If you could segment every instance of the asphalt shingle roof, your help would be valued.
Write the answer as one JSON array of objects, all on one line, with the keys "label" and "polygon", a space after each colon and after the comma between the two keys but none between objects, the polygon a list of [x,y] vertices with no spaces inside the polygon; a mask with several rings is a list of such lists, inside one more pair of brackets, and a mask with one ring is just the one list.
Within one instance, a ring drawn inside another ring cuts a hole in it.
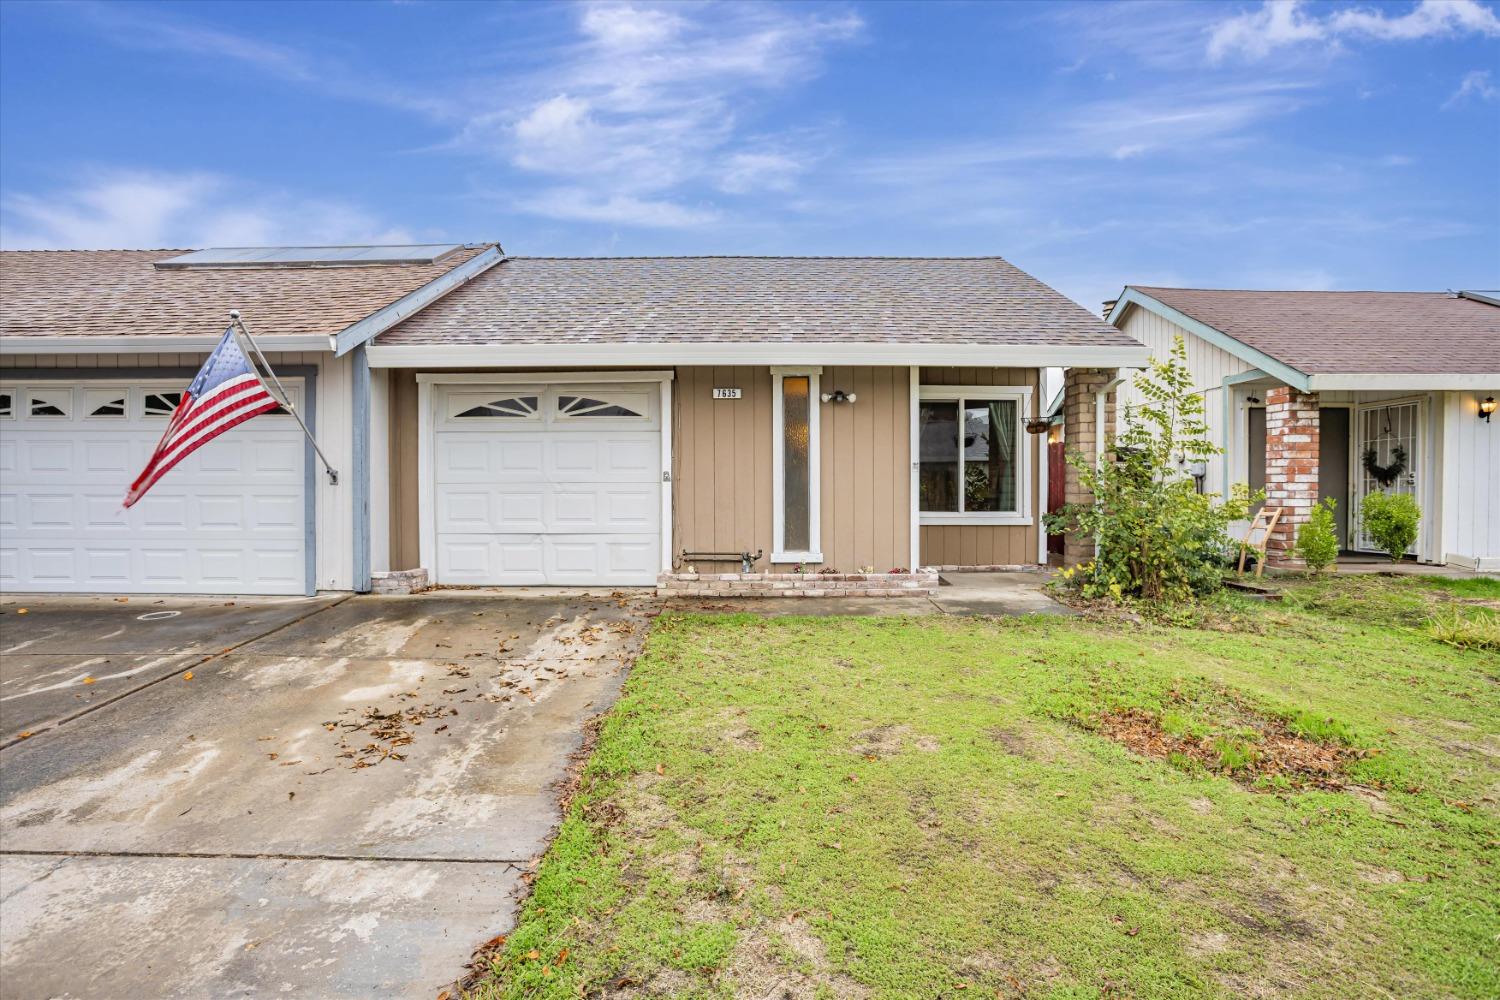
[{"label": "asphalt shingle roof", "polygon": [[1305,374],[1500,374],[1500,307],[1439,292],[1379,292],[1214,290],[1129,286]]},{"label": "asphalt shingle roof", "polygon": [[384,332],[377,345],[467,344],[490,345],[674,343],[880,343],[1135,347],[1136,342],[1064,296],[1000,258],[871,258],[753,257],[543,258],[512,257],[474,279],[465,288]]},{"label": "asphalt shingle roof", "polygon": [[208,336],[223,330],[229,309],[239,309],[256,336],[333,335],[435,279],[487,249],[483,246],[460,250],[432,264],[331,267],[277,267],[159,270],[152,264],[182,254],[183,250],[0,251],[0,336]]}]

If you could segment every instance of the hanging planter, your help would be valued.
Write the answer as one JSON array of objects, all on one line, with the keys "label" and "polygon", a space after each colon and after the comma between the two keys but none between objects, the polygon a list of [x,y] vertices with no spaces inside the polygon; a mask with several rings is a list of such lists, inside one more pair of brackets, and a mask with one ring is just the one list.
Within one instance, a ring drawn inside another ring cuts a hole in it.
[{"label": "hanging planter", "polygon": [[1363,455],[1363,466],[1367,474],[1377,481],[1383,487],[1389,487],[1406,471],[1407,453],[1401,445],[1397,445],[1392,448],[1391,464],[1382,467],[1377,461],[1378,457],[1376,449],[1368,448]]}]

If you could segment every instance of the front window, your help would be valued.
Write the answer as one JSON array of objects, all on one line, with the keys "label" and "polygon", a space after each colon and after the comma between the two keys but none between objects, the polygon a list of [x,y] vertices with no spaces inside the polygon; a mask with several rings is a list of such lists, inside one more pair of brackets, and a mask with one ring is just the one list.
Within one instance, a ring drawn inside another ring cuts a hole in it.
[{"label": "front window", "polygon": [[1025,469],[1021,416],[1024,396],[978,391],[961,395],[943,387],[926,387],[919,404],[918,417],[919,448],[919,502],[922,515],[939,515],[928,522],[967,521],[978,523],[1025,516],[1023,480]]},{"label": "front window", "polygon": [[773,369],[775,456],[773,467],[775,498],[774,510],[775,546],[772,562],[820,562],[818,419],[818,369]]}]

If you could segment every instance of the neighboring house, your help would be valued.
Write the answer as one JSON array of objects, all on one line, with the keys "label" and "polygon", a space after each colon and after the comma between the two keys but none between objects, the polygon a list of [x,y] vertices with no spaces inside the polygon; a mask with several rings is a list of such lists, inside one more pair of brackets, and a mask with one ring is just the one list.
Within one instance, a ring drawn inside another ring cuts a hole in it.
[{"label": "neighboring house", "polygon": [[[1358,524],[1359,503],[1374,490],[1413,494],[1423,511],[1421,533],[1412,553],[1420,561],[1491,571],[1500,570],[1500,423],[1484,413],[1500,395],[1500,297],[1495,293],[1316,292],[1182,289],[1127,285],[1106,318],[1160,358],[1169,353],[1175,337],[1183,337],[1197,389],[1205,395],[1212,438],[1226,450],[1200,470],[1206,491],[1223,493],[1229,483],[1267,489],[1267,503],[1288,511],[1267,555],[1287,562],[1295,530],[1319,497],[1335,498],[1341,547],[1358,552],[1375,548]],[[1120,388],[1122,406],[1140,401],[1132,388]]]},{"label": "neighboring house", "polygon": [[[1037,565],[1047,560],[1040,519],[1047,498],[1041,392],[1046,367],[1094,373],[1143,364],[1148,351],[1079,306],[999,258],[503,258],[495,245],[420,248],[283,248],[269,251],[11,252],[0,255],[0,583],[8,591],[300,593],[370,588],[371,574],[422,567],[440,585],[649,585],[684,563],[683,553],[761,553],[755,571]],[[236,308],[299,396],[301,405],[341,479],[325,477],[289,417],[259,417],[213,440],[159,483],[137,507],[120,511],[120,497],[152,448],[177,397]],[[740,567],[690,554],[686,563],[714,573]]]},{"label": "neighboring house", "polygon": [[[7,591],[286,594],[355,589],[360,579],[360,513],[352,501],[358,470],[355,429],[360,402],[354,357],[334,355],[335,339],[377,332],[501,258],[495,244],[187,253],[181,250],[0,252],[0,589]],[[342,477],[338,486],[329,483],[290,416],[266,414],[219,437],[179,465],[130,511],[120,509],[125,488],[142,468],[186,386],[226,327],[229,309],[240,309]]]}]

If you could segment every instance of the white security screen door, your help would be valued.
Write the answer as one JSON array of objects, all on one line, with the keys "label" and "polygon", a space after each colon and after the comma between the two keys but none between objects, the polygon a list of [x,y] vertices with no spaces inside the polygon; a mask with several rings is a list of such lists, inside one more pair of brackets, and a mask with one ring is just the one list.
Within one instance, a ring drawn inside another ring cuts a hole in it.
[{"label": "white security screen door", "polygon": [[305,519],[304,437],[291,417],[266,413],[219,436],[178,464],[134,507],[123,511],[120,500],[150,455],[180,397],[183,380],[138,383],[35,381],[0,384],[0,589],[19,592],[239,594],[304,594],[307,586]]},{"label": "white security screen door", "polygon": [[656,384],[448,385],[434,391],[433,488],[437,582],[479,585],[647,585],[655,583],[661,564],[662,475],[660,394]]},{"label": "white security screen door", "polygon": [[[1394,492],[1417,496],[1419,487],[1417,470],[1421,407],[1417,401],[1362,406],[1359,411],[1355,461],[1357,482],[1355,516],[1364,497],[1374,492]],[[1366,461],[1366,455],[1372,455],[1371,462],[1381,469],[1394,472],[1398,461],[1402,468],[1390,483],[1384,483],[1371,472]],[[1365,533],[1362,523],[1357,531],[1355,547],[1365,551],[1377,551],[1376,543]]]}]

